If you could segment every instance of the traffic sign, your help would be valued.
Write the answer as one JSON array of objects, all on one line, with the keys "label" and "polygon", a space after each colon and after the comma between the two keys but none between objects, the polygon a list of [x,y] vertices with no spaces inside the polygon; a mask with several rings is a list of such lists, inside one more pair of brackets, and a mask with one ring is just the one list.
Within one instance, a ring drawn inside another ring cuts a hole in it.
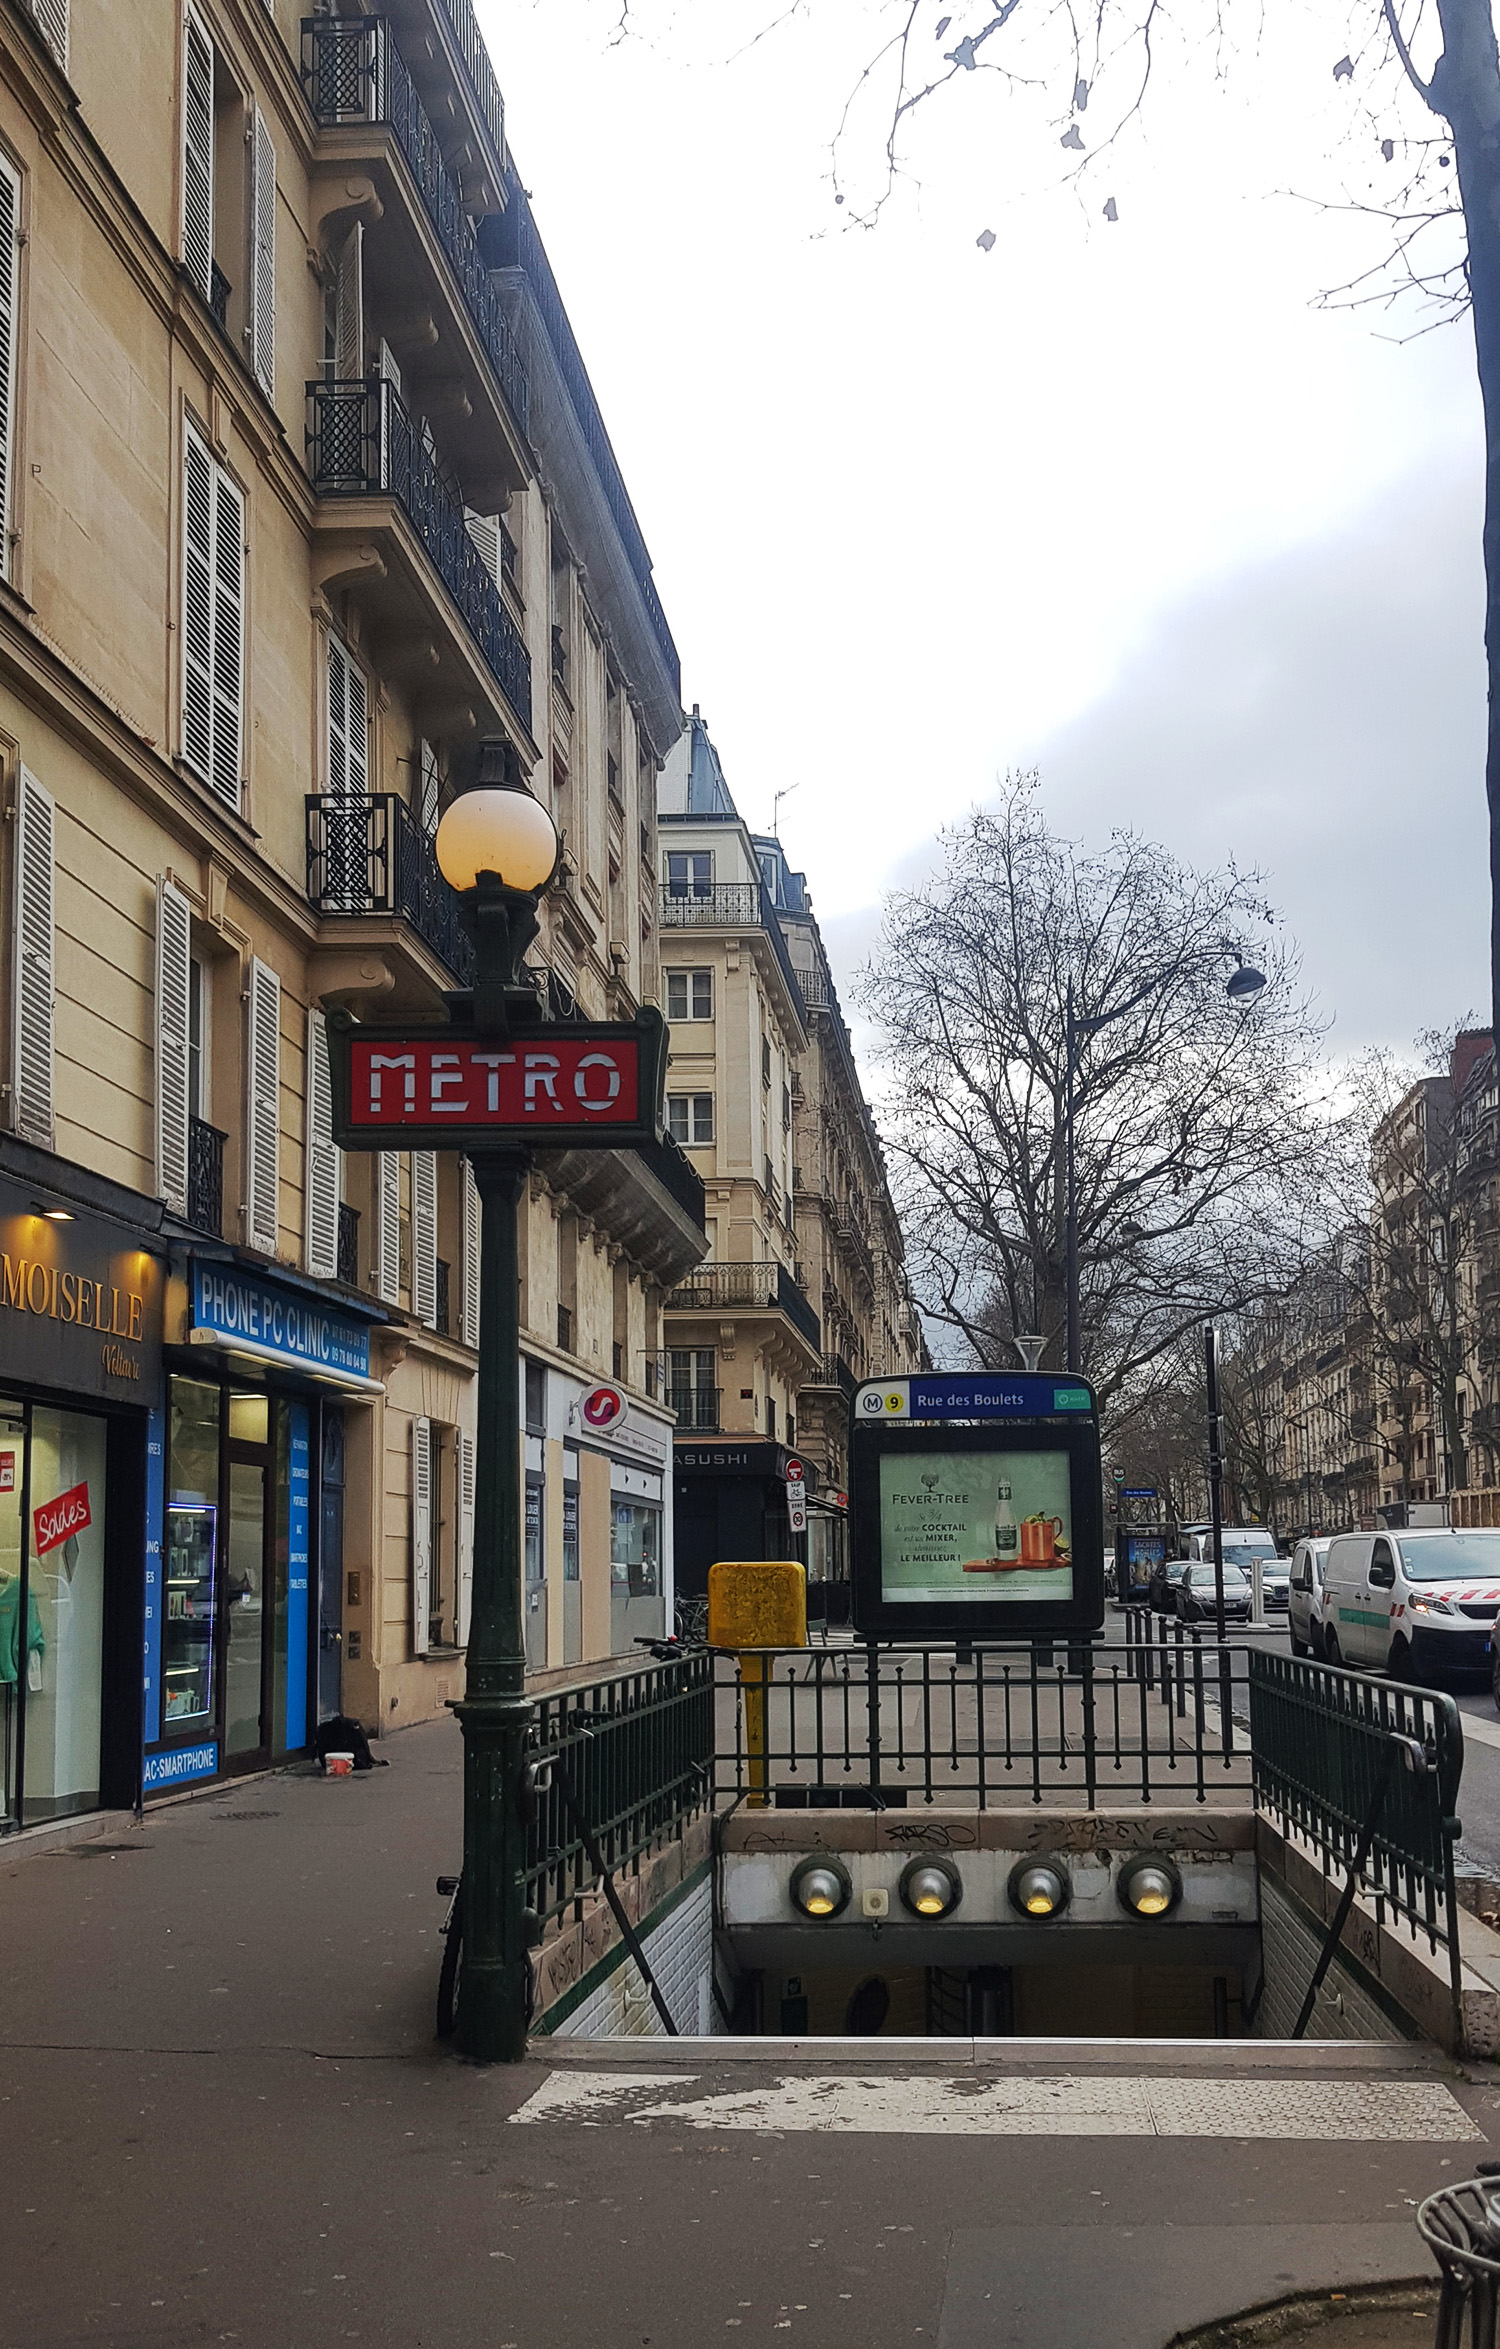
[{"label": "traffic sign", "polygon": [[785,1480],[789,1483],[805,1483],[805,1470],[802,1461],[795,1457],[789,1457],[784,1470]]},{"label": "traffic sign", "polygon": [[532,1021],[496,1035],[464,1024],[355,1023],[345,1015],[328,1014],[328,1039],[333,1102],[333,1138],[340,1148],[362,1150],[417,1147],[479,1153],[519,1146],[526,1148],[621,1148],[653,1143],[660,1138],[666,1031],[660,1012],[648,1006],[631,1022]]}]

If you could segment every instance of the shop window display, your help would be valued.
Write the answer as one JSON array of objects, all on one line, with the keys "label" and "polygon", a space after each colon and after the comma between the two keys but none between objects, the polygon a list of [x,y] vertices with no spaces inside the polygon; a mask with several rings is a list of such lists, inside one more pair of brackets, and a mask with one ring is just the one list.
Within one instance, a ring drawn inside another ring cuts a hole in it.
[{"label": "shop window display", "polygon": [[612,1510],[611,1584],[611,1646],[613,1654],[629,1653],[637,1637],[662,1637],[665,1630],[661,1574],[661,1513],[658,1507],[614,1499]]},{"label": "shop window display", "polygon": [[171,1736],[209,1718],[214,1710],[215,1623],[215,1568],[217,1535],[220,1391],[217,1386],[175,1377],[171,1386],[170,1491],[166,1517],[163,1642],[163,1730]]},{"label": "shop window display", "polygon": [[29,1499],[31,1534],[29,1585],[43,1640],[38,1676],[29,1671],[25,1704],[24,1815],[27,1824],[97,1807],[100,1796],[105,1569],[106,1422],[100,1418],[36,1407],[32,1412]]}]

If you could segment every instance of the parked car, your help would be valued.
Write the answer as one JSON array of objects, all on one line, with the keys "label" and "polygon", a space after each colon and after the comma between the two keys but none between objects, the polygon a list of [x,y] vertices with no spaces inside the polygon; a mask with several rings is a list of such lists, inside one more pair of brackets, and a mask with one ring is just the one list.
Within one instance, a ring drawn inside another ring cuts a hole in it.
[{"label": "parked car", "polygon": [[1223,1540],[1222,1556],[1226,1564],[1233,1563],[1251,1580],[1254,1563],[1259,1560],[1261,1576],[1262,1604],[1267,1614],[1286,1611],[1288,1606],[1290,1570],[1289,1563],[1278,1556],[1273,1545],[1268,1551],[1258,1540],[1252,1543],[1237,1534]]},{"label": "parked car", "polygon": [[1323,1569],[1330,1545],[1330,1538],[1306,1538],[1296,1544],[1291,1563],[1288,1607],[1290,1642],[1294,1655],[1304,1656],[1310,1652],[1321,1661],[1323,1656]]},{"label": "parked car", "polygon": [[1389,1670],[1395,1678],[1420,1681],[1431,1675],[1491,1672],[1491,1633],[1500,1610],[1500,1531],[1415,1528],[1398,1532],[1333,1537],[1321,1572],[1324,1661]]},{"label": "parked car", "polygon": [[1182,1559],[1164,1559],[1153,1566],[1147,1587],[1147,1604],[1151,1610],[1168,1614],[1176,1612],[1175,1585],[1187,1570],[1189,1561]]},{"label": "parked car", "polygon": [[[1178,1616],[1185,1622],[1217,1621],[1217,1596],[1215,1566],[1211,1563],[1190,1562],[1184,1575],[1175,1587],[1175,1599]],[[1242,1568],[1226,1560],[1222,1567],[1225,1620],[1248,1620],[1251,1606],[1251,1584]]]}]

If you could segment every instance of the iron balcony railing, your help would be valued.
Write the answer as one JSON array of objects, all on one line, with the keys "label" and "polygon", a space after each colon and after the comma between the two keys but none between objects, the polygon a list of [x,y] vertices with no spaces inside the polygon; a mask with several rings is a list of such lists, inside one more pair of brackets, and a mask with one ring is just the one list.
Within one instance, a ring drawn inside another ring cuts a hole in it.
[{"label": "iron balcony railing", "polygon": [[388,494],[401,505],[495,679],[528,731],[532,723],[531,662],[525,644],[467,527],[463,504],[441,475],[395,386],[383,379],[355,382],[325,381],[308,385],[310,471],[315,492],[322,499]]},{"label": "iron balcony railing", "polygon": [[443,10],[454,32],[470,85],[493,141],[497,160],[503,166],[506,151],[503,98],[470,0],[442,0]]},{"label": "iron balcony railing", "polygon": [[359,1211],[340,1201],[338,1211],[337,1276],[340,1282],[351,1287],[359,1286],[358,1251]]},{"label": "iron balcony railing", "polygon": [[499,293],[480,254],[472,220],[463,203],[458,183],[444,163],[437,138],[385,18],[368,15],[312,18],[302,24],[302,80],[311,108],[321,126],[368,123],[390,128],[411,174],[421,201],[455,276],[467,311],[521,431],[529,430],[529,382]]},{"label": "iron balcony railing", "polygon": [[406,919],[462,988],[473,983],[474,947],[462,925],[457,897],[440,871],[429,839],[398,794],[324,794],[306,797],[306,885],[309,900],[320,913],[336,915],[398,914]]},{"label": "iron balcony railing", "polygon": [[697,885],[686,881],[661,885],[658,922],[661,929],[761,927],[770,942],[799,1016],[805,1018],[805,1003],[774,907],[767,903],[760,883]]},{"label": "iron balcony railing", "polygon": [[666,1400],[679,1428],[699,1432],[719,1432],[721,1425],[721,1406],[722,1390],[709,1387],[673,1385],[667,1391]]},{"label": "iron balcony railing", "polygon": [[665,1135],[658,1143],[640,1146],[637,1155],[701,1232],[705,1223],[705,1189],[703,1181],[679,1144],[669,1135]]},{"label": "iron balcony railing", "polygon": [[847,1401],[852,1402],[856,1389],[857,1380],[845,1358],[840,1353],[825,1353],[822,1359],[821,1376],[807,1383],[839,1389]]},{"label": "iron balcony railing", "polygon": [[811,1345],[821,1355],[821,1321],[782,1263],[721,1263],[700,1266],[666,1296],[665,1309],[670,1312],[698,1310],[781,1310]]},{"label": "iron balcony railing", "polygon": [[[614,1874],[633,1869],[652,1846],[675,1834],[711,1801],[714,1743],[714,1660],[707,1652],[634,1670],[537,1700],[530,1735],[528,1776],[536,1786],[523,1872],[525,1903],[543,1927],[582,1914],[582,1901],[598,1880],[582,1832],[586,1824],[606,1867]],[[558,1763],[568,1784],[559,1783]]]},{"label": "iron balcony railing", "polygon": [[188,1158],[187,1221],[198,1231],[222,1238],[222,1198],[224,1153],[227,1135],[198,1117],[190,1116],[188,1123]]},{"label": "iron balcony railing", "polygon": [[582,358],[524,190],[513,166],[508,175],[504,212],[486,219],[478,233],[485,258],[493,269],[516,269],[526,278],[642,599],[675,694],[680,695],[680,659],[652,580],[650,558]]}]

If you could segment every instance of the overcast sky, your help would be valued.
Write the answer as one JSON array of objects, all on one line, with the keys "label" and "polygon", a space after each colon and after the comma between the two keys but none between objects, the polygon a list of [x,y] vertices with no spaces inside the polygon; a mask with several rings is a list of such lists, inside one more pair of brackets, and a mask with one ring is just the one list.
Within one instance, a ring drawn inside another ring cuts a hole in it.
[{"label": "overcast sky", "polygon": [[[1164,51],[1144,120],[1078,190],[1058,184],[1057,127],[1029,97],[975,73],[917,117],[911,173],[870,233],[834,207],[828,148],[885,0],[820,0],[738,56],[732,44],[776,12],[770,0],[634,0],[623,39],[620,0],[477,0],[507,102],[509,133],[647,539],[683,663],[684,699],[701,703],[742,812],[761,827],[780,788],[783,843],[806,872],[845,993],[888,887],[929,867],[938,825],[989,795],[1008,766],[1039,765],[1049,813],[1086,844],[1128,823],[1195,861],[1262,868],[1343,1050],[1410,1039],[1483,1003],[1486,966],[1479,414],[1467,324],[1406,340],[1420,315],[1318,310],[1315,296],[1379,257],[1382,230],[1311,200],[1364,194],[1378,160],[1356,86],[1331,75],[1351,36],[1343,1],[1270,0],[1262,46],[1227,59]],[[871,109],[844,149],[856,198],[874,184],[880,127]]]}]

